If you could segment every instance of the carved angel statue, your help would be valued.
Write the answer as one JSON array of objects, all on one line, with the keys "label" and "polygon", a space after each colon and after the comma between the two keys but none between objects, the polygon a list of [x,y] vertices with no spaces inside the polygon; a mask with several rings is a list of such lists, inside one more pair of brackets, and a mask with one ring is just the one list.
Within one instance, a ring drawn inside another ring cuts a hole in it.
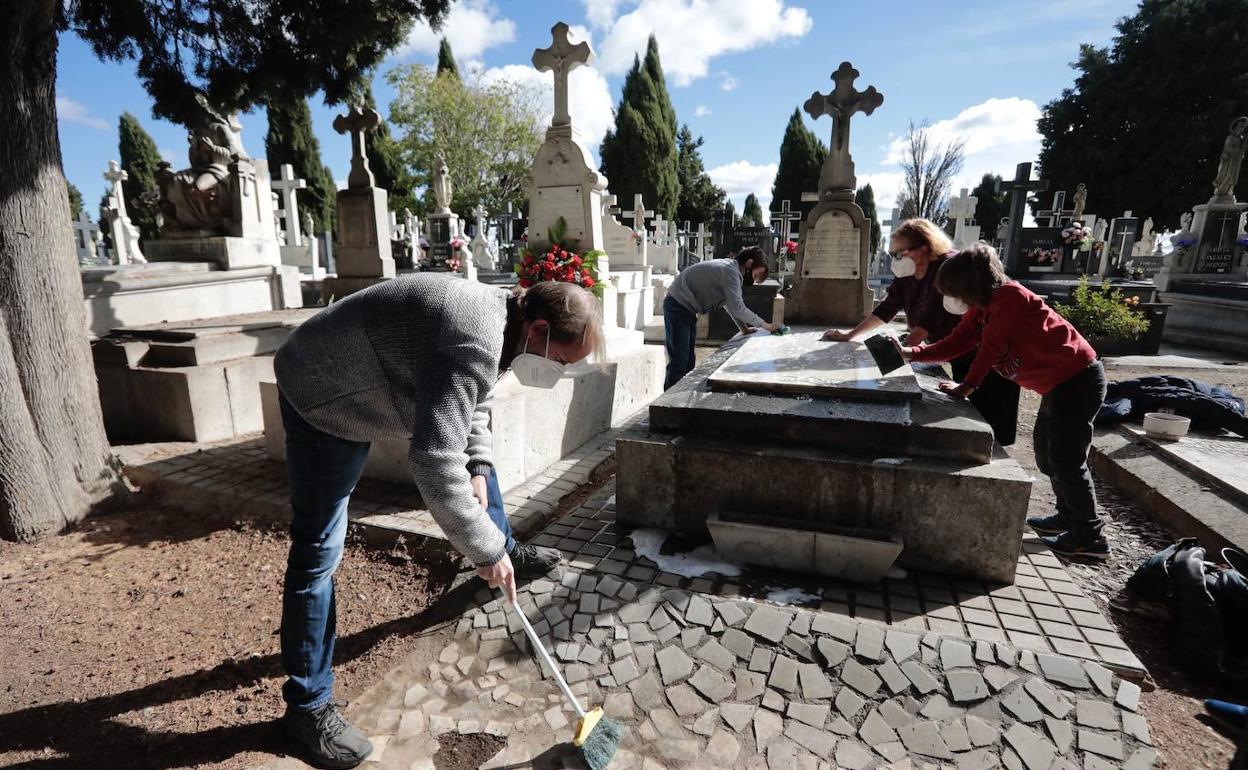
[{"label": "carved angel statue", "polygon": [[438,154],[435,160],[435,168],[432,183],[438,213],[446,213],[450,211],[450,205],[453,190],[448,167],[443,156]]},{"label": "carved angel statue", "polygon": [[1241,116],[1233,121],[1219,160],[1218,171],[1214,181],[1214,196],[1224,196],[1232,194],[1238,180],[1245,151],[1245,142],[1248,137],[1248,116]]},{"label": "carved angel statue", "polygon": [[1076,188],[1073,198],[1073,220],[1082,220],[1086,208],[1087,190],[1086,184],[1080,182]]},{"label": "carved angel statue", "polygon": [[234,114],[225,115],[210,105],[203,94],[195,94],[197,111],[192,118],[188,135],[190,168],[174,172],[167,162],[161,163],[156,174],[161,197],[159,209],[163,219],[162,231],[195,230],[220,232],[230,215],[229,180],[229,164],[236,159],[249,159],[241,141],[241,125]]}]

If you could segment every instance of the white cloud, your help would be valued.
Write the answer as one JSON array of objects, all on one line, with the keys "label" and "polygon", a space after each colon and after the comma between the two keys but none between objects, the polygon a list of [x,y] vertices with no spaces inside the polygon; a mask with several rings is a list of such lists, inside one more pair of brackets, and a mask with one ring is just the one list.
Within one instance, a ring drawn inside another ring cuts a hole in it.
[{"label": "white cloud", "polygon": [[617,8],[621,0],[584,0],[587,19],[597,28],[607,27],[615,20]]},{"label": "white cloud", "polygon": [[881,172],[870,174],[859,174],[857,180],[858,187],[863,187],[870,183],[874,194],[878,213],[882,220],[890,216],[892,208],[897,205],[897,201],[904,179],[903,174],[899,172]]},{"label": "white cloud", "polygon": [[[607,82],[603,74],[593,67],[578,67],[569,74],[569,110],[574,125],[591,151],[595,151],[605,134],[614,124],[613,102]],[[485,70],[482,74],[483,82],[489,83],[504,80],[536,88],[541,91],[540,102],[544,112],[544,124],[548,124],[553,111],[553,76],[548,72],[540,72],[528,65],[513,64]]]},{"label": "white cloud", "polygon": [[700,104],[695,107],[694,114],[697,117],[705,117],[711,115],[712,113],[711,109],[707,105]]},{"label": "white cloud", "polygon": [[100,130],[109,130],[111,124],[103,119],[92,115],[86,106],[67,97],[57,96],[55,102],[59,120],[67,122],[82,124]]},{"label": "white cloud", "polygon": [[443,37],[447,39],[455,56],[467,59],[477,57],[489,48],[513,41],[516,35],[515,21],[497,16],[497,8],[488,0],[461,0],[452,6],[440,31],[435,31],[424,20],[418,21],[404,43],[397,51],[397,56],[404,57],[415,55],[436,55]]},{"label": "white cloud", "polygon": [[158,148],[158,153],[163,161],[169,162],[172,166],[178,164],[177,155],[175,151],[165,147]]},{"label": "white cloud", "polygon": [[776,163],[756,164],[742,160],[711,168],[707,172],[710,178],[727,192],[739,215],[742,211],[745,198],[750,193],[754,193],[758,198],[761,206],[766,213],[771,199],[771,188],[778,167]]},{"label": "white cloud", "polygon": [[[787,5],[785,0],[640,0],[634,10],[613,20],[607,29],[600,54],[603,70],[609,74],[621,74],[631,67],[635,54],[644,53],[649,35],[653,33],[658,41],[665,73],[676,85],[684,86],[709,74],[709,61],[719,55],[746,51],[773,44],[785,38],[801,38],[811,29],[813,21],[805,9]],[[606,19],[605,4],[591,1],[595,18]]]},{"label": "white cloud", "polygon": [[[1036,161],[1041,145],[1041,138],[1036,128],[1036,122],[1042,112],[1034,101],[1015,97],[990,99],[965,109],[953,117],[934,122],[929,126],[931,138],[938,146],[960,137],[965,140],[965,162],[962,172],[955,178],[952,187],[955,194],[962,188],[973,189],[985,173],[995,173],[1010,178],[1018,162]],[[899,172],[886,171],[878,174],[859,175],[859,185],[871,180],[881,214],[890,211],[903,180]],[[893,139],[888,146],[882,166],[897,167],[903,155],[905,139],[902,135]]]},{"label": "white cloud", "polygon": [[720,71],[717,75],[721,78],[719,88],[726,92],[735,90],[740,85],[740,80],[725,71]]}]

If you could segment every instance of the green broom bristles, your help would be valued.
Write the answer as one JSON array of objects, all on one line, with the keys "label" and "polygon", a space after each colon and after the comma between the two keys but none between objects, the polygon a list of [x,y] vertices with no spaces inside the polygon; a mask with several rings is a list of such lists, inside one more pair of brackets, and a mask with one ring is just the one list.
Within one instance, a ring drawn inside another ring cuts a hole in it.
[{"label": "green broom bristles", "polygon": [[624,728],[621,723],[604,716],[597,723],[580,749],[583,758],[591,770],[605,770],[618,749],[623,736]]}]

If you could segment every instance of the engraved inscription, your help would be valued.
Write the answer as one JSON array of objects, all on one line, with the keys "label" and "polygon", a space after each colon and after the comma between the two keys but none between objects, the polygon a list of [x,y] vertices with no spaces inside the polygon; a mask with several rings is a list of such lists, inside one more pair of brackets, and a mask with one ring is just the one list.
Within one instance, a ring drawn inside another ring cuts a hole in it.
[{"label": "engraved inscription", "polygon": [[538,188],[537,197],[532,206],[534,213],[534,229],[530,231],[530,236],[545,241],[549,229],[561,215],[567,224],[565,236],[569,241],[583,239],[585,235],[585,203],[581,185],[568,185]]},{"label": "engraved inscription", "polygon": [[847,213],[837,210],[830,210],[821,215],[812,228],[808,228],[803,249],[803,277],[825,279],[858,279],[860,275],[860,232]]}]

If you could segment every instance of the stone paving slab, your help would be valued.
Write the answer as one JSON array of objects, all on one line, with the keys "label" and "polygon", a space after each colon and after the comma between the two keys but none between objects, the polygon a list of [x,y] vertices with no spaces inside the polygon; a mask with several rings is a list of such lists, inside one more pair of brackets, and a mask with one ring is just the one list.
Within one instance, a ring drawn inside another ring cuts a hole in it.
[{"label": "stone paving slab", "polygon": [[[931,632],[903,637],[879,623],[800,608],[768,606],[748,599],[706,596],[691,590],[605,576],[569,565],[557,579],[537,580],[521,590],[519,603],[559,658],[579,661],[563,665],[566,673],[576,672],[573,689],[585,704],[602,705],[627,728],[612,769],[733,768],[776,770],[783,768],[1050,768],[1132,764],[1146,769],[1159,762],[1145,720],[1134,712],[1136,690],[1096,662],[1051,654],[1039,655],[994,642],[968,656],[968,641]],[[567,746],[576,719],[528,651],[527,641],[515,623],[490,624],[504,608],[494,593],[479,589],[472,606],[456,620],[420,641],[425,647],[351,704],[348,715],[373,738],[379,752],[364,768],[425,768],[442,733],[487,731],[507,736],[509,745],[484,768],[580,767]],[[581,609],[603,601],[603,590],[623,598],[601,625],[595,622],[558,639],[545,616],[593,618]],[[637,643],[633,630],[650,626],[624,623],[621,618],[660,615],[669,626],[702,632]],[[726,652],[735,630],[750,634],[754,649],[748,658],[711,651],[727,668],[705,661],[702,652],[713,643]],[[785,640],[791,634],[819,652],[832,642],[847,648],[829,659],[817,651],[814,662],[797,662]],[[907,683],[897,693],[882,685],[885,667],[908,671],[930,688]],[[597,664],[579,662],[585,648],[600,651]],[[706,629],[705,604],[722,621]],[[268,770],[291,766],[280,761],[263,766]],[[786,634],[775,641],[777,623]]]}]

